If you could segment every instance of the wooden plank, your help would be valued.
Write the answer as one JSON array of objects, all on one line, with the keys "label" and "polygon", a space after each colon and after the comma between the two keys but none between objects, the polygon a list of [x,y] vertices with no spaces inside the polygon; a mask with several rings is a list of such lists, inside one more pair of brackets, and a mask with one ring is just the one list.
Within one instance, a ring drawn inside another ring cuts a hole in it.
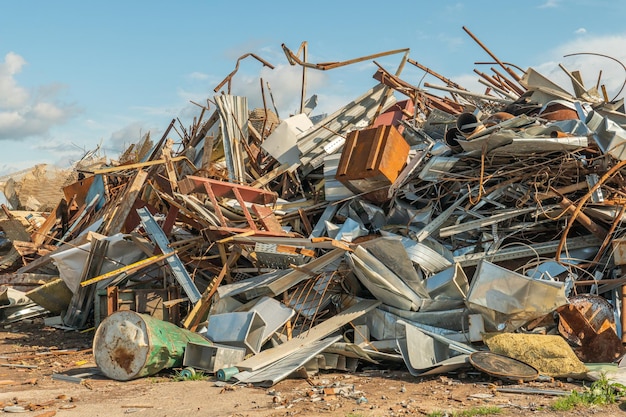
[{"label": "wooden plank", "polygon": [[316,255],[314,250],[298,247],[287,245],[276,245],[276,252],[281,253],[286,253],[294,255],[298,255],[299,254],[310,257],[315,257]]},{"label": "wooden plank", "polygon": [[273,232],[277,234],[285,233],[280,223],[270,207],[253,204],[252,206],[252,210],[256,215],[259,221],[267,231]]},{"label": "wooden plank", "polygon": [[47,283],[59,277],[45,274],[27,273],[19,273],[15,272],[13,273],[0,274],[0,285],[14,286],[19,285],[34,286],[38,286]]},{"label": "wooden plank", "polygon": [[[123,165],[108,168],[98,169],[91,171],[82,171],[91,173],[95,175],[101,174],[105,174],[133,169],[143,168],[167,163],[162,159],[158,160],[153,160],[145,162]],[[184,156],[179,156],[171,159],[172,162],[176,162],[186,160],[189,164],[194,165]]]},{"label": "wooden plank", "polygon": [[[79,329],[83,329],[88,321],[94,301],[95,287],[85,288],[80,285],[72,297],[69,305],[63,317],[63,324]],[[101,273],[100,272],[105,260],[110,241],[96,239],[92,241],[90,250],[81,275],[81,282]]]},{"label": "wooden plank", "polygon": [[276,178],[284,173],[289,169],[289,165],[286,163],[275,168],[260,178],[254,181],[251,185],[251,187],[260,188],[265,186]]},{"label": "wooden plank", "polygon": [[106,214],[109,214],[105,220],[101,233],[105,235],[113,235],[121,232],[128,216],[139,193],[142,189],[148,175],[147,171],[139,170],[133,180],[115,201],[115,206]]},{"label": "wooden plank", "polygon": [[143,268],[158,262],[167,258],[172,255],[176,254],[176,251],[165,254],[161,254],[150,257],[122,267],[104,274],[93,277],[85,280],[80,283],[81,288],[92,284],[109,278],[114,277],[122,273],[130,274],[138,271]]},{"label": "wooden plank", "polygon": [[29,242],[14,240],[13,245],[16,250],[22,257],[30,255],[35,255],[42,256],[47,254],[58,248],[52,245],[45,245],[43,244],[39,245],[32,242]]},{"label": "wooden plank", "polygon": [[165,166],[172,192],[177,191],[178,187],[178,181],[171,154],[171,149],[173,145],[173,140],[168,139],[162,151],[163,158],[165,161]]},{"label": "wooden plank", "polygon": [[199,324],[205,319],[208,314],[211,304],[210,302],[218,287],[229,272],[232,265],[236,262],[240,255],[240,252],[233,251],[230,254],[226,262],[223,266],[218,276],[214,278],[202,295],[189,314],[185,319],[183,326],[189,330],[195,332]]},{"label": "wooden plank", "polygon": [[208,171],[211,165],[211,161],[213,149],[214,142],[215,138],[214,135],[207,135],[204,140],[202,160],[200,169]]},{"label": "wooden plank", "polygon": [[313,230],[313,228],[305,211],[301,207],[299,210],[298,208],[298,213],[302,222],[305,231],[307,236],[311,234]]},{"label": "wooden plank", "polygon": [[338,330],[345,325],[367,313],[382,303],[377,300],[362,300],[356,304],[315,326],[309,330],[274,348],[267,349],[235,365],[241,371],[254,371],[271,364],[298,351],[307,345],[316,341],[320,340]]},{"label": "wooden plank", "polygon": [[31,240],[34,244],[39,245],[43,244],[48,236],[50,232],[55,225],[57,220],[57,215],[60,215],[62,213],[59,213],[61,204],[60,202],[49,214],[48,216],[41,226],[31,234]]}]

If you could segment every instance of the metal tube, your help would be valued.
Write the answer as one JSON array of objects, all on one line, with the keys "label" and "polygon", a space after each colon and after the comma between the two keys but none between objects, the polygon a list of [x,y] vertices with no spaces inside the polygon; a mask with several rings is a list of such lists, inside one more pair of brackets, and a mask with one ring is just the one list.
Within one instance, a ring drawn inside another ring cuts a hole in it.
[{"label": "metal tube", "polygon": [[502,80],[505,84],[515,91],[518,95],[523,95],[525,91],[521,88],[517,86],[514,82],[510,80],[494,68],[492,66],[490,69],[495,73],[497,77]]},{"label": "metal tube", "polygon": [[463,87],[449,79],[433,71],[427,67],[407,57],[407,61],[412,64],[426,72],[426,73],[431,75],[437,78],[441,81],[454,88],[465,90]]},{"label": "metal tube", "polygon": [[508,73],[518,82],[522,79],[513,71],[509,68],[505,66],[503,62],[498,59],[484,44],[476,37],[463,25],[463,30],[480,46]]},{"label": "metal tube", "polygon": [[503,99],[491,96],[486,95],[452,88],[443,86],[440,86],[428,83],[424,83],[425,87],[439,90],[446,91],[458,94],[462,96],[466,96],[476,98],[498,102],[502,103],[509,104],[513,102],[513,100],[507,99]]}]

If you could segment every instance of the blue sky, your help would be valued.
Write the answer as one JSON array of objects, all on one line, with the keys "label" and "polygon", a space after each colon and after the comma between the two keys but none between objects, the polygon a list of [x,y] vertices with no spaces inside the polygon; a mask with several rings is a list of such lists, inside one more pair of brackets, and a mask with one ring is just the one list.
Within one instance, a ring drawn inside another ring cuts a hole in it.
[{"label": "blue sky", "polygon": [[[465,26],[500,59],[525,68],[532,67],[555,80],[565,80],[559,62],[569,70],[581,70],[588,85],[595,85],[600,70],[610,96],[620,88],[626,74],[618,62],[591,55],[564,56],[580,52],[605,54],[626,63],[626,2],[597,0],[559,0],[427,2],[333,1],[298,2],[290,1],[149,1],[21,1],[4,2],[0,23],[0,176],[44,162],[65,167],[99,145],[101,153],[114,160],[125,147],[149,131],[154,139],[159,137],[174,117],[188,127],[201,110],[192,102],[205,103],[215,95],[213,89],[234,69],[238,57],[251,52],[275,66],[272,71],[251,57],[242,60],[232,83],[232,93],[249,97],[250,108],[261,107],[260,78],[270,85],[281,119],[295,112],[299,107],[301,68],[289,66],[281,47],[283,43],[295,52],[303,41],[307,41],[309,63],[343,61],[393,49],[410,48],[410,58],[474,91],[483,92],[473,68],[489,73],[490,65],[474,65],[492,58],[461,28]],[[307,92],[318,95],[318,106],[313,113],[332,112],[372,87],[376,65],[370,61],[327,71],[310,71]],[[442,84],[409,64],[400,77],[416,86],[426,82]],[[402,55],[377,58],[376,62],[394,72]],[[570,90],[568,81],[561,85]]]}]

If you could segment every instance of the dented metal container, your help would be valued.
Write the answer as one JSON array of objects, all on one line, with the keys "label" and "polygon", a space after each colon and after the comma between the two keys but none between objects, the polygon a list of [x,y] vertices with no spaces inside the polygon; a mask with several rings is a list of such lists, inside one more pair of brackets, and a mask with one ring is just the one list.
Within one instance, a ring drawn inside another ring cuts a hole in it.
[{"label": "dented metal container", "polygon": [[[352,191],[356,193],[365,193],[379,190],[392,184],[398,176],[406,163],[410,148],[408,143],[394,126],[384,126],[352,131],[348,135],[337,170],[336,179]],[[384,201],[387,192],[380,194]]]},{"label": "dented metal container", "polygon": [[183,367],[191,367],[209,372],[214,373],[223,368],[231,367],[244,359],[246,353],[246,349],[242,347],[228,346],[215,344],[211,347],[204,344],[189,342],[184,353],[183,362]]},{"label": "dented metal container", "polygon": [[211,345],[210,341],[198,334],[179,327],[174,324],[131,311],[118,311],[104,319],[96,331],[93,342],[93,353],[97,365],[106,376],[112,379],[123,381],[153,375],[164,369],[181,366],[186,346],[190,342],[207,345]]}]

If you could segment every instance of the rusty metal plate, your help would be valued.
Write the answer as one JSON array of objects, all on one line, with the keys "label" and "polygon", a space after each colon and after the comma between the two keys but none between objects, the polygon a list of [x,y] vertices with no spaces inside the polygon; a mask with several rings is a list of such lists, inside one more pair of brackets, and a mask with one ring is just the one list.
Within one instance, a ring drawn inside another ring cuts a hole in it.
[{"label": "rusty metal plate", "polygon": [[[613,306],[604,298],[600,296],[589,294],[582,294],[569,297],[569,305],[560,307],[557,311],[559,315],[559,333],[571,343],[580,346],[581,344],[580,336],[581,332],[592,331],[599,334],[608,329],[616,330]],[[579,314],[575,314],[574,309],[578,310]],[[580,323],[581,319],[584,323]]]},{"label": "rusty metal plate", "polygon": [[539,372],[533,367],[523,362],[516,359],[490,352],[481,351],[470,354],[469,361],[476,369],[489,375],[504,379],[516,381],[531,381],[535,379],[539,376]]},{"label": "rusty metal plate", "polygon": [[621,355],[624,349],[621,340],[616,333],[613,307],[607,300],[600,296],[589,294],[581,294],[569,298],[569,304],[556,309],[558,316],[558,331],[571,344],[580,348],[575,350],[580,359],[584,362],[611,362]]},{"label": "rusty metal plate", "polygon": [[603,297],[588,295],[580,295],[570,298],[570,303],[557,309],[559,323],[558,328],[561,335],[567,339],[570,344],[576,346],[574,351],[582,362],[612,362],[623,354],[624,348],[621,340],[616,333],[612,306]]}]

